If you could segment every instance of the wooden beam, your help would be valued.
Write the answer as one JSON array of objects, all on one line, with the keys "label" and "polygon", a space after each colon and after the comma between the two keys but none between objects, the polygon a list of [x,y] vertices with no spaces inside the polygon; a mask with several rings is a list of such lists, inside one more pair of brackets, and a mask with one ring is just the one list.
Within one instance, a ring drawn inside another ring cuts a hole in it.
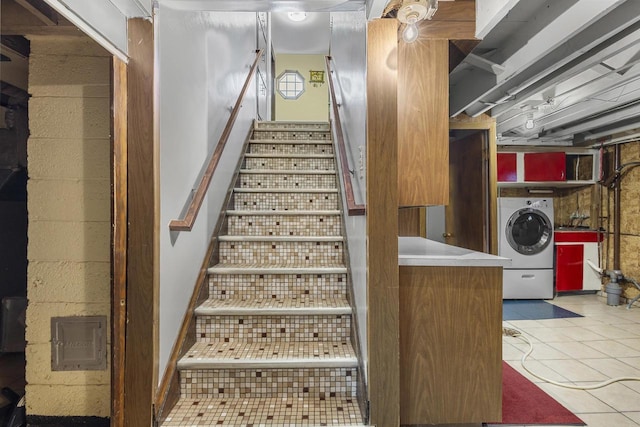
[{"label": "wooden beam", "polygon": [[112,361],[111,378],[112,401],[111,414],[111,427],[124,427],[125,403],[125,351],[126,321],[127,249],[127,94],[127,65],[114,56],[112,72],[112,109],[113,113],[112,134],[112,214],[113,221],[112,234],[112,290],[111,305],[112,309],[111,336],[112,347],[111,352]]},{"label": "wooden beam", "polygon": [[56,26],[58,23],[58,16],[57,12],[46,3],[41,0],[15,0],[15,2],[19,4],[45,24],[49,26]]},{"label": "wooden beam", "polygon": [[5,35],[16,35],[20,36],[27,35],[57,35],[62,36],[71,35],[80,36],[84,34],[61,15],[57,20],[57,25],[45,25],[42,21],[13,0],[2,0],[2,13],[0,13],[0,34]]},{"label": "wooden beam", "polygon": [[130,60],[128,64],[127,87],[128,169],[128,217],[127,276],[127,318],[125,372],[125,427],[151,426],[153,417],[152,412],[154,394],[157,386],[157,353],[156,349],[158,257],[158,197],[156,191],[156,151],[154,138],[153,79],[154,52],[152,23],[143,19],[137,18],[128,20],[129,50]]},{"label": "wooden beam", "polygon": [[30,53],[30,44],[29,40],[22,36],[8,35],[0,35],[0,43],[4,48],[8,49],[24,58],[28,58]]},{"label": "wooden beam", "polygon": [[368,311],[369,385],[370,417],[368,424],[380,427],[398,427],[400,419],[399,386],[399,293],[398,244],[397,141],[398,135],[397,112],[397,21],[393,19],[378,19],[368,23],[367,36],[367,177],[368,301]]},{"label": "wooden beam", "polygon": [[0,80],[0,93],[8,98],[8,101],[12,102],[15,105],[19,105],[27,108],[29,98],[29,94],[24,90],[9,83],[5,81]]}]

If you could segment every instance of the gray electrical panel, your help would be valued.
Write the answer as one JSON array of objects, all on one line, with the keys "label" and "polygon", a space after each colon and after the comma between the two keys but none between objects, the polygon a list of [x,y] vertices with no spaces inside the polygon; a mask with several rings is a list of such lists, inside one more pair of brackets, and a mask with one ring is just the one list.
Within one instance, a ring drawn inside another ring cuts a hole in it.
[{"label": "gray electrical panel", "polygon": [[52,371],[89,370],[106,370],[107,365],[106,350],[107,321],[106,316],[75,316],[71,317],[55,317],[51,319]]}]

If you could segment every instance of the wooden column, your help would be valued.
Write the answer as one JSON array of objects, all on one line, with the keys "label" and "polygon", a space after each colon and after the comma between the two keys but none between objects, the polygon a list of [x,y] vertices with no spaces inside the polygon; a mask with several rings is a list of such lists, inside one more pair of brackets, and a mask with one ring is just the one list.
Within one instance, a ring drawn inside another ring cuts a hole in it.
[{"label": "wooden column", "polygon": [[156,192],[156,153],[154,142],[153,76],[154,72],[153,25],[145,19],[129,19],[128,30],[129,44],[128,49],[129,57],[127,86],[128,90],[128,218],[127,273],[127,309],[125,383],[125,426],[138,427],[152,425],[152,404],[157,382],[157,331],[157,305],[158,251],[157,234],[158,198]]},{"label": "wooden column", "polygon": [[368,22],[367,52],[367,202],[368,270],[368,334],[369,364],[368,374],[370,406],[370,424],[380,427],[397,427],[399,423],[399,305],[398,268],[397,125],[395,112],[397,108],[397,21],[393,19],[381,19]]},{"label": "wooden column", "polygon": [[124,62],[114,57],[113,62],[112,85],[113,90],[112,103],[113,116],[112,131],[112,243],[112,283],[111,306],[112,313],[111,322],[111,390],[112,396],[111,423],[112,427],[122,427],[124,423],[125,351],[126,315],[127,241],[127,66]]}]

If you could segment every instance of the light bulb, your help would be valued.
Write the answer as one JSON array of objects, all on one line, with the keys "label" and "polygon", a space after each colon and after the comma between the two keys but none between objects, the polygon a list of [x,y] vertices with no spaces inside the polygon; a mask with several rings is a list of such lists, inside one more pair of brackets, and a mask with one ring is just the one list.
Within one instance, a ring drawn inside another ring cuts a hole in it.
[{"label": "light bulb", "polygon": [[415,17],[410,17],[407,21],[406,26],[402,34],[403,40],[407,43],[411,43],[417,40],[419,35],[419,31],[416,23],[417,21]]},{"label": "light bulb", "polygon": [[289,19],[295,22],[299,22],[305,20],[307,16],[307,13],[305,12],[289,12],[288,15]]}]

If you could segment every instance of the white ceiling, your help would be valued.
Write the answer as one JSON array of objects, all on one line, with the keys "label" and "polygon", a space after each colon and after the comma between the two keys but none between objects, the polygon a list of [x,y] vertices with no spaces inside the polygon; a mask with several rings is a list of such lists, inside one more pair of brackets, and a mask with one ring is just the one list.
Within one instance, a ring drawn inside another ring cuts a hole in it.
[{"label": "white ceiling", "polygon": [[327,12],[308,12],[305,20],[299,22],[295,22],[289,19],[287,12],[276,12],[271,14],[272,32],[272,42],[274,50],[276,54],[328,54],[330,41],[330,14]]}]

